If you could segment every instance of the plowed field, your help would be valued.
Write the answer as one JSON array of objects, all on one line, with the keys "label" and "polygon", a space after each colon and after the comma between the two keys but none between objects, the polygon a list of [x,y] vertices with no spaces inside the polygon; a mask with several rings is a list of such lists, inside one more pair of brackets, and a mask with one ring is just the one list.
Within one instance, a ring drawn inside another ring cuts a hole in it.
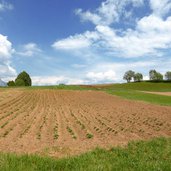
[{"label": "plowed field", "polygon": [[145,103],[126,100],[103,92],[91,91],[76,91],[54,90],[24,90],[20,89],[12,90],[8,89],[4,91],[0,91],[0,151],[7,152],[46,154],[59,157],[72,154],[78,154],[97,147],[112,147],[118,145],[126,145],[131,140],[150,139],[148,138],[163,136],[171,136],[171,107],[164,107]]}]

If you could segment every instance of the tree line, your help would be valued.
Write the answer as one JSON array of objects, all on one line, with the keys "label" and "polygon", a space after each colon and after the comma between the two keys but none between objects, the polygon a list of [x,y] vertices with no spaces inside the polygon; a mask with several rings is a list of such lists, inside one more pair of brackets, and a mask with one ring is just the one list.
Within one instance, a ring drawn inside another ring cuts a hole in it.
[{"label": "tree line", "polygon": [[24,71],[20,73],[15,80],[14,82],[13,80],[8,82],[7,85],[10,86],[31,86],[32,85],[32,81],[28,73]]},{"label": "tree line", "polygon": [[[150,70],[149,73],[149,79],[152,81],[160,81],[164,80],[164,77],[165,75],[165,78],[167,81],[171,81],[171,71],[168,71],[163,75],[155,70]],[[134,80],[134,82],[139,82],[143,80],[143,74],[134,72],[135,71],[130,70],[126,72],[125,73],[123,77],[123,79],[127,81],[128,83],[132,80]]]}]

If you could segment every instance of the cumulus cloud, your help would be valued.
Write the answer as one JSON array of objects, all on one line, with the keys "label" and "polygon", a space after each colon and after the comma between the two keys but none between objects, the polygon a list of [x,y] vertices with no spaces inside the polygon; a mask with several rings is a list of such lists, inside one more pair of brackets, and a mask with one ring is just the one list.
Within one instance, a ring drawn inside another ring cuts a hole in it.
[{"label": "cumulus cloud", "polygon": [[131,5],[135,8],[140,6],[144,4],[144,0],[107,0],[103,2],[102,2],[99,8],[98,8],[92,12],[90,11],[89,10],[84,12],[82,9],[79,9],[75,10],[75,14],[79,16],[80,16],[81,20],[84,21],[89,21],[96,25],[110,25],[115,22],[119,22],[121,18],[125,17],[130,16],[131,10],[125,12],[125,8],[129,5]]},{"label": "cumulus cloud", "polygon": [[12,48],[12,44],[8,39],[7,37],[1,34],[0,35],[0,75],[1,79],[3,77],[16,75],[16,71],[15,70],[11,65],[11,57],[14,52],[14,49]]},{"label": "cumulus cloud", "polygon": [[97,63],[97,65],[90,69],[86,74],[86,81],[87,79],[89,83],[95,83],[93,84],[102,83],[109,83],[120,82],[120,83],[124,82],[123,77],[124,73],[129,70],[133,70],[133,71],[142,73],[144,77],[144,80],[148,80],[149,78],[149,72],[151,69],[155,69],[160,72],[164,75],[166,72],[170,70],[171,60],[167,60],[167,61],[160,59],[154,59],[150,61],[148,60],[147,60],[135,62],[126,62],[126,65],[125,62],[101,62]]},{"label": "cumulus cloud", "polygon": [[153,11],[154,14],[160,17],[162,17],[168,14],[168,13],[171,9],[171,0],[150,0],[150,6]]},{"label": "cumulus cloud", "polygon": [[0,12],[8,10],[12,10],[14,8],[13,5],[4,1],[1,1],[0,4]]},{"label": "cumulus cloud", "polygon": [[30,57],[35,55],[43,51],[38,47],[39,46],[35,43],[30,43],[26,44],[21,47],[21,51],[20,51],[16,53],[22,56],[26,56]]},{"label": "cumulus cloud", "polygon": [[77,34],[73,36],[68,37],[68,38],[57,41],[54,43],[53,43],[52,47],[56,49],[63,50],[75,50],[87,48],[91,46],[93,42],[94,41],[98,39],[98,36],[96,32],[92,32],[88,31],[83,34]]},{"label": "cumulus cloud", "polygon": [[8,40],[7,36],[5,36],[1,34],[0,35],[0,57],[1,61],[4,59],[8,59],[12,56],[11,55],[14,51],[14,49],[12,49],[12,43]]},{"label": "cumulus cloud", "polygon": [[[111,55],[115,57],[127,58],[131,58],[149,56],[160,56],[164,55],[162,50],[166,50],[170,47],[171,43],[171,16],[165,17],[167,18],[162,18],[163,15],[169,12],[171,8],[171,4],[170,0],[149,0],[148,3],[149,7],[153,10],[151,14],[144,14],[144,16],[140,18],[134,18],[135,23],[134,27],[129,27],[116,29],[112,24],[113,23],[120,22],[120,19],[127,16],[127,14],[132,12],[127,9],[127,5],[131,5],[135,8],[145,5],[144,0],[122,0],[124,1],[116,0],[107,0],[102,2],[100,6],[92,12],[88,11],[83,12],[83,9],[77,9],[76,14],[80,16],[82,21],[88,21],[92,22],[95,26],[93,31],[87,31],[81,34],[77,34],[61,40],[56,41],[53,45],[54,49],[67,50],[72,50],[76,49],[81,51],[82,49],[87,48],[87,54],[94,50],[102,52],[102,51],[106,54]],[[122,20],[122,24],[124,24],[124,20]],[[157,11],[159,15],[157,15]]]},{"label": "cumulus cloud", "polygon": [[137,25],[135,30],[131,29],[129,29],[123,32],[121,36],[117,34],[116,30],[115,30],[108,26],[97,26],[96,29],[99,34],[100,34],[101,38],[98,43],[102,46],[100,47],[103,48],[112,53],[118,56],[131,58],[134,57],[140,57],[146,55],[162,55],[162,53],[159,49],[166,49],[170,47],[171,43],[171,17],[168,17],[165,21],[153,15],[151,15],[143,18],[137,22]]},{"label": "cumulus cloud", "polygon": [[64,84],[71,85],[86,84],[87,82],[86,80],[77,78],[73,78],[65,76],[34,76],[33,75],[32,80],[33,85],[57,85],[62,83]]},{"label": "cumulus cloud", "polygon": [[93,83],[106,82],[104,83],[112,82],[116,81],[118,79],[115,72],[112,70],[107,70],[109,71],[101,72],[88,72],[86,76],[88,80],[91,80],[89,81]]}]

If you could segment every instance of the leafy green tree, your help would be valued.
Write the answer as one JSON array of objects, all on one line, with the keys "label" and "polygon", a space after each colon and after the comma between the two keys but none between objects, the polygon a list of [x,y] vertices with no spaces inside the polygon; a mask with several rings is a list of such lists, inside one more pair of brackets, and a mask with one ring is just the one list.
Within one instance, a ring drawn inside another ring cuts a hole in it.
[{"label": "leafy green tree", "polygon": [[156,70],[150,70],[149,72],[149,76],[150,80],[156,80],[156,76],[157,72]]},{"label": "leafy green tree", "polygon": [[14,81],[12,80],[13,81],[10,81],[6,84],[10,87],[11,86],[16,86]]},{"label": "leafy green tree", "polygon": [[166,72],[165,76],[166,80],[171,80],[171,71],[167,71],[169,72]]},{"label": "leafy green tree", "polygon": [[[24,82],[24,86],[31,86],[32,85],[32,81],[29,75],[29,74],[24,71],[20,73],[17,77],[15,81],[20,80],[23,80]],[[21,82],[22,81],[20,81],[20,82]]]},{"label": "leafy green tree", "polygon": [[134,79],[135,72],[131,70],[130,70],[126,72],[125,73],[123,79],[127,81],[129,83],[132,79],[133,77]]},{"label": "leafy green tree", "polygon": [[163,75],[160,73],[158,71],[156,75],[157,81],[159,81],[163,80]]},{"label": "leafy green tree", "polygon": [[143,75],[141,73],[138,73],[134,74],[134,75],[133,79],[134,77],[134,82],[141,82],[139,81],[143,80]]},{"label": "leafy green tree", "polygon": [[25,84],[24,80],[20,79],[16,79],[15,84],[17,86],[25,86]]},{"label": "leafy green tree", "polygon": [[150,80],[156,81],[160,81],[163,80],[163,75],[155,70],[150,70],[149,74]]}]

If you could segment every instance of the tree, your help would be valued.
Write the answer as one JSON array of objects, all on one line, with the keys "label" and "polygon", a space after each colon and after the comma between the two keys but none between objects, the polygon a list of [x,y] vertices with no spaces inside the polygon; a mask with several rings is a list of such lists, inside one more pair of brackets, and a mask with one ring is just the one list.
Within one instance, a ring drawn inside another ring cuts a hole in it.
[{"label": "tree", "polygon": [[11,86],[15,86],[15,82],[12,80],[13,81],[10,81],[6,84],[10,87]]},{"label": "tree", "polygon": [[163,80],[163,75],[161,73],[157,72],[156,76],[156,80],[159,81]]},{"label": "tree", "polygon": [[[31,86],[32,84],[31,78],[30,78],[29,74],[24,71],[20,73],[17,77],[15,81],[16,82],[18,80],[23,80],[24,82],[24,86]],[[20,83],[22,82],[20,81],[19,81]]]},{"label": "tree", "polygon": [[141,73],[138,73],[134,74],[134,75],[133,79],[134,77],[134,82],[141,82],[139,81],[143,80],[143,75]]},{"label": "tree", "polygon": [[171,71],[167,71],[169,72],[166,72],[165,76],[166,80],[171,80]]},{"label": "tree", "polygon": [[163,75],[155,70],[150,70],[149,74],[150,80],[156,81],[160,81],[163,80]]},{"label": "tree", "polygon": [[17,86],[25,86],[25,84],[24,80],[20,79],[16,79],[15,84]]},{"label": "tree", "polygon": [[156,74],[157,74],[156,70],[150,70],[149,72],[149,76],[150,80],[156,80]]},{"label": "tree", "polygon": [[125,73],[123,79],[127,81],[129,83],[132,79],[133,77],[134,79],[135,72],[131,70],[130,70],[126,72]]}]

